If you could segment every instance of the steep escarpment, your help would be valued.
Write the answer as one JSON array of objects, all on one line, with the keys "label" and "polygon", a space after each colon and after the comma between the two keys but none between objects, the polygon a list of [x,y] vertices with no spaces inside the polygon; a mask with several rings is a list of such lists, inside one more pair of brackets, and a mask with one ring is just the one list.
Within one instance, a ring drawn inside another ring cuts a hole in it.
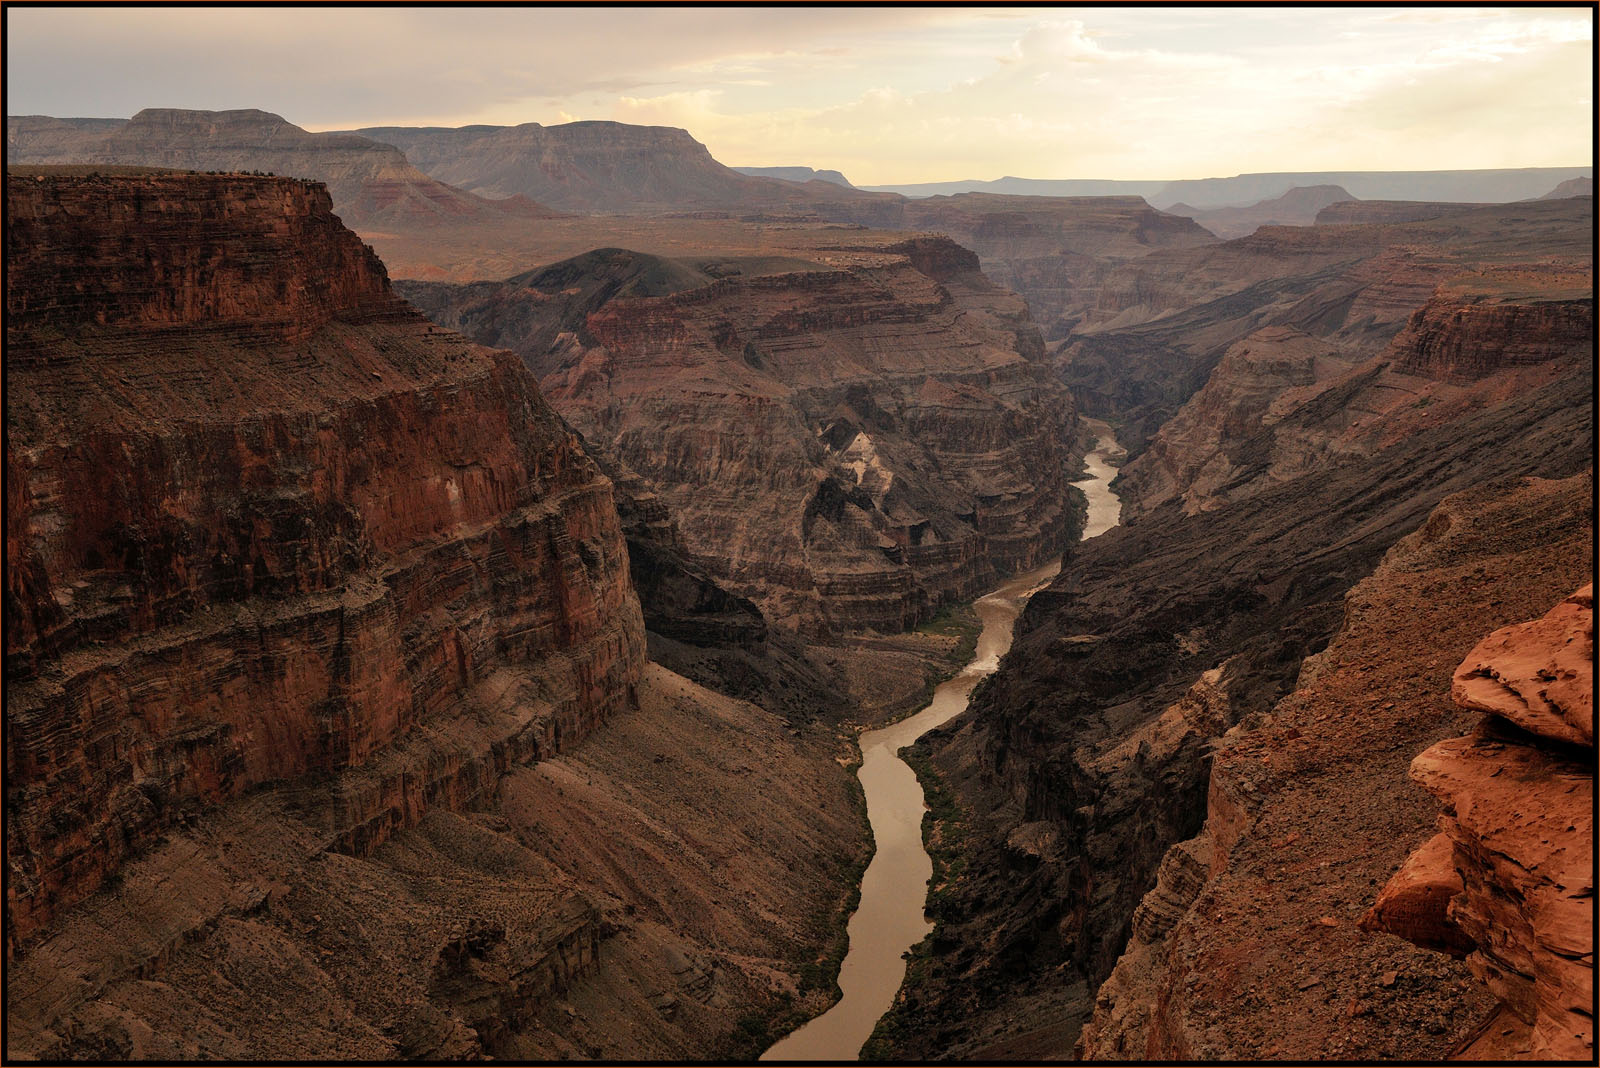
[{"label": "steep escarpment", "polygon": [[[8,923],[8,948],[20,947],[63,906],[93,891],[129,857],[190,813],[276,781],[316,774],[327,781],[326,832],[339,848],[364,853],[435,805],[458,807],[492,789],[498,765],[557,749],[625,705],[643,664],[642,631],[609,488],[516,361],[439,332],[391,294],[379,261],[331,215],[327,192],[299,180],[189,177],[83,178],[8,178],[7,391],[7,572],[20,576],[7,599]],[[391,766],[390,757],[411,747],[420,766]]]},{"label": "steep escarpment", "polygon": [[[1060,579],[1030,602],[1012,653],[962,724],[930,741],[932,764],[961,801],[969,843],[965,874],[947,894],[926,960],[888,1029],[902,1055],[1034,1056],[1066,1052],[1123,949],[1131,916],[1157,878],[1167,848],[1196,834],[1207,812],[1253,805],[1250,789],[1218,797],[1210,747],[1232,724],[1262,716],[1294,686],[1304,658],[1320,651],[1338,626],[1340,599],[1447,495],[1508,477],[1570,478],[1590,462],[1592,373],[1581,363],[1552,382],[1421,430],[1370,457],[1354,458],[1249,495],[1202,515],[1188,515],[1173,501],[1075,550]],[[1195,1043],[1194,1056],[1236,1056],[1235,1047]]]},{"label": "steep escarpment", "polygon": [[1348,192],[1336,185],[1315,185],[1290,189],[1281,196],[1245,206],[1199,209],[1180,203],[1165,209],[1168,213],[1191,218],[1211,232],[1225,239],[1245,236],[1264,225],[1309,226],[1320,217],[1318,213],[1330,205],[1354,200]]},{"label": "steep escarpment", "polygon": [[1155,436],[1138,459],[1121,470],[1117,484],[1126,521],[1181,493],[1186,509],[1193,511],[1219,506],[1225,488],[1238,479],[1241,446],[1282,417],[1283,398],[1348,370],[1352,364],[1338,347],[1287,327],[1265,327],[1230,347],[1204,385]]},{"label": "steep escarpment", "polygon": [[1042,197],[967,193],[906,201],[895,226],[943,233],[979,254],[984,272],[997,283],[1022,295],[1029,303],[1030,313],[1049,339],[1063,338],[1097,301],[1099,288],[1115,267],[1161,249],[1189,248],[1216,243],[1213,235],[1189,219],[1155,210],[1139,197]]},{"label": "steep escarpment", "polygon": [[898,631],[925,618],[944,603],[973,595],[998,574],[1031,566],[1062,546],[1066,527],[1065,463],[1074,414],[1039,358],[1042,348],[1020,300],[987,282],[972,253],[944,239],[919,239],[793,251],[788,256],[667,258],[604,249],[490,286],[411,286],[405,292],[441,322],[522,354],[555,404],[591,443],[641,475],[677,517],[690,558],[733,591],[757,601],[768,617],[819,635],[869,628]]},{"label": "steep escarpment", "polygon": [[[1527,1024],[1501,1012],[1473,973],[1494,975],[1508,956],[1532,979],[1525,952],[1534,946],[1512,898],[1499,897],[1493,922],[1500,957],[1460,960],[1475,944],[1451,917],[1462,909],[1463,879],[1451,862],[1451,840],[1435,832],[1438,802],[1406,775],[1441,784],[1412,762],[1421,747],[1440,756],[1470,741],[1454,738],[1478,718],[1450,699],[1451,675],[1483,659],[1470,653],[1485,627],[1524,617],[1585,577],[1593,538],[1592,471],[1564,480],[1527,479],[1487,482],[1442,500],[1419,529],[1392,548],[1380,566],[1346,595],[1339,630],[1325,650],[1303,662],[1294,691],[1257,722],[1242,725],[1221,739],[1211,773],[1205,824],[1198,836],[1169,850],[1155,885],[1136,910],[1127,947],[1099,993],[1077,1053],[1091,1059],[1443,1059],[1452,1054],[1495,1061],[1529,1051]],[[1473,759],[1491,758],[1460,811],[1466,822],[1490,813],[1496,829],[1548,826],[1552,844],[1586,827],[1588,771],[1565,810],[1569,780],[1519,776],[1517,740],[1471,739]],[[1570,856],[1583,874],[1564,875],[1544,857],[1542,872],[1581,898],[1590,863],[1575,849]],[[1592,930],[1534,920],[1570,954],[1575,942],[1592,949]],[[1583,971],[1584,964],[1546,955],[1546,964]],[[1556,902],[1564,895],[1550,887],[1528,899]],[[1583,1051],[1562,1047],[1541,1056],[1581,1056]],[[1556,809],[1543,808],[1552,789],[1563,797]]]},{"label": "steep escarpment", "polygon": [[1593,297],[1572,296],[1568,299],[1498,298],[1446,291],[1437,295],[1414,314],[1390,348],[1396,372],[1458,382],[1479,380],[1506,369],[1572,357],[1592,348],[1595,337]]},{"label": "steep escarpment", "polygon": [[1356,363],[1348,350],[1286,327],[1264,327],[1229,349],[1206,383],[1152,439],[1146,451],[1124,469],[1119,485],[1127,517],[1139,514],[1177,495],[1189,511],[1213,509],[1225,501],[1353,456],[1370,455],[1425,426],[1447,423],[1472,408],[1533,388],[1590,359],[1594,342],[1593,304],[1586,292],[1587,272],[1529,267],[1487,270],[1440,287],[1379,356]]},{"label": "steep escarpment", "polygon": [[396,146],[431,176],[488,196],[525,195],[568,211],[658,215],[691,213],[704,216],[809,218],[901,230],[943,233],[980,254],[984,271],[997,283],[1023,295],[1048,337],[1061,337],[1094,301],[1099,282],[1113,265],[1156,249],[1213,243],[1213,236],[1193,222],[1155,210],[1138,197],[1044,197],[973,193],[908,200],[893,194],[864,192],[838,180],[774,181],[723,166],[684,130],[606,122],[580,122],[554,126],[431,128],[371,127],[354,132]]},{"label": "steep escarpment", "polygon": [[316,180],[327,185],[340,216],[352,226],[461,224],[476,221],[542,218],[556,213],[524,197],[486,199],[428,177],[393,146],[350,134],[310,133],[276,115],[253,109],[218,111],[148,108],[128,120],[62,120],[39,116],[8,117],[7,164],[113,164],[231,172],[265,172]]},{"label": "steep escarpment", "polygon": [[1561,182],[1548,192],[1542,195],[1539,199],[1558,199],[1581,196],[1593,196],[1594,184],[1592,177],[1584,176],[1578,176]]},{"label": "steep escarpment", "polygon": [[857,222],[881,221],[877,213],[892,211],[901,199],[893,195],[868,193],[821,178],[799,183],[742,174],[718,162],[686,130],[601,121],[581,121],[552,126],[530,123],[509,127],[479,125],[456,128],[373,127],[352,132],[399,148],[420,168],[437,179],[492,197],[526,196],[566,211],[641,214],[693,210],[738,214],[768,212],[810,214],[822,209]]},{"label": "steep escarpment", "polygon": [[[1582,1059],[1593,1056],[1594,939],[1593,898],[1594,607],[1592,581],[1538,619],[1498,629],[1472,649],[1453,674],[1452,695],[1459,706],[1485,714],[1469,736],[1439,742],[1412,761],[1411,776],[1444,805],[1439,830],[1390,880],[1362,924],[1369,930],[1388,931],[1420,946],[1459,955],[1503,1006],[1463,1055]],[[1448,892],[1418,895],[1417,886],[1447,886]]]},{"label": "steep escarpment", "polygon": [[[1284,697],[1311,684],[1325,646],[1340,630],[1341,602],[1399,540],[1422,527],[1434,541],[1457,519],[1428,517],[1452,493],[1492,503],[1523,479],[1559,480],[1559,500],[1535,494],[1490,523],[1496,554],[1521,554],[1533,573],[1588,538],[1587,479],[1593,424],[1592,322],[1583,324],[1591,254],[1571,223],[1514,204],[1498,228],[1462,227],[1419,262],[1452,270],[1449,286],[1431,286],[1412,303],[1420,323],[1450,321],[1473,338],[1427,350],[1479,354],[1471,376],[1448,360],[1407,360],[1417,346],[1399,339],[1378,358],[1352,359],[1350,340],[1368,330],[1257,329],[1231,350],[1210,381],[1123,477],[1133,501],[1126,524],[1075,549],[1058,580],[1029,603],[1012,654],[976,697],[968,718],[927,741],[930,765],[960,802],[966,843],[963,875],[941,895],[938,927],[883,1038],[904,1057],[944,1049],[975,1058],[1064,1054],[1126,947],[1125,996],[1112,984],[1093,1047],[1130,1057],[1371,1056],[1384,1045],[1378,1027],[1341,1047],[1339,1029],[1320,1015],[1269,1050],[1267,1014],[1335,990],[1350,1019],[1356,953],[1325,970],[1301,965],[1319,944],[1349,946],[1356,888],[1395,854],[1350,868],[1362,880],[1341,884],[1326,868],[1350,862],[1343,814],[1326,837],[1313,814],[1331,807],[1376,824],[1362,841],[1393,841],[1381,823],[1400,814],[1356,799],[1390,795],[1393,784],[1350,790],[1344,773],[1290,760],[1293,739],[1324,728],[1292,717],[1234,760],[1238,731],[1263,732],[1295,705]],[[1448,962],[1431,958],[1408,988],[1411,1035],[1393,1054],[1421,1056],[1479,1022],[1444,984]],[[1452,626],[1419,628],[1418,642],[1473,627],[1509,597],[1474,575],[1441,599]],[[1166,974],[1164,939],[1197,900],[1213,936],[1152,989],[1137,974]],[[1379,777],[1404,769],[1377,759],[1396,729],[1378,686],[1372,730],[1355,731],[1338,763],[1367,761]],[[1226,898],[1196,897],[1249,848],[1263,858]],[[1350,248],[1357,228],[1326,244],[1316,230],[1259,231],[1250,241],[1303,241],[1312,249]],[[1374,657],[1403,638],[1407,608],[1375,612]],[[1313,774],[1304,794],[1262,790],[1280,760]],[[1316,893],[1299,886],[1277,912],[1259,898],[1296,871],[1316,877]],[[1257,315],[1256,292],[1209,325],[1197,306],[1187,320],[1197,331]],[[1357,698],[1350,688],[1315,713],[1357,730],[1343,704]],[[1264,1014],[1256,1028],[1231,1029],[1232,1005],[1243,1000]],[[1282,869],[1300,840],[1314,841],[1309,867]],[[1340,686],[1356,687],[1376,669],[1356,658]],[[1253,838],[1277,796],[1286,818]],[[1554,308],[1564,326],[1523,335]],[[1169,854],[1210,819],[1210,836]],[[1460,731],[1448,723],[1422,744]],[[1256,905],[1274,927],[1255,925]]]},{"label": "steep escarpment", "polygon": [[[614,500],[624,500],[630,528],[660,526],[648,497],[605,479],[518,360],[438,329],[395,297],[375,256],[331,216],[327,191],[298,180],[233,175],[12,175],[8,180],[6,520],[7,1056],[62,1059],[694,1058],[739,1053],[752,1021],[825,1001],[814,972],[864,842],[832,727],[798,729],[778,714],[706,691],[644,659],[645,633]],[[689,585],[675,601],[702,638],[754,637],[747,605]]]},{"label": "steep escarpment", "polygon": [[1494,297],[1506,289],[1520,297],[1510,278],[1519,272],[1548,276],[1588,272],[1592,261],[1592,201],[1580,199],[1490,206],[1417,222],[1262,228],[1250,236],[1201,248],[1157,251],[1114,268],[1100,285],[1096,305],[1055,354],[1064,379],[1087,414],[1121,418],[1121,438],[1136,458],[1155,431],[1201,388],[1227,349],[1264,326],[1284,326],[1330,342],[1357,363],[1380,353],[1438,288],[1491,267],[1507,282],[1490,284],[1484,291]]}]

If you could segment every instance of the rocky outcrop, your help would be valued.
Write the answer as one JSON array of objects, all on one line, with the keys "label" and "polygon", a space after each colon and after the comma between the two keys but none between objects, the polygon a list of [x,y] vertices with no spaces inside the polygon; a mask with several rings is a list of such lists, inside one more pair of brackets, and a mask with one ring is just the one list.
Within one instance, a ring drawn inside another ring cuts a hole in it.
[{"label": "rocky outcrop", "polygon": [[8,164],[89,164],[138,165],[201,171],[266,172],[320,181],[328,187],[339,215],[352,227],[413,226],[541,218],[557,214],[525,197],[486,199],[428,177],[392,145],[349,134],[310,133],[273,114],[257,110],[209,111],[149,108],[126,120],[62,120],[37,116],[8,118]]},{"label": "rocky outcrop", "polygon": [[[1445,948],[1465,957],[1468,966],[1512,1015],[1531,1028],[1521,1055],[1537,1059],[1581,1059],[1593,1057],[1594,931],[1593,921],[1594,609],[1592,582],[1578,590],[1540,619],[1496,630],[1468,653],[1452,678],[1452,695],[1462,707],[1487,714],[1471,735],[1437,743],[1414,760],[1411,775],[1444,805],[1440,834],[1408,861],[1384,889],[1362,926],[1393,933],[1427,948]],[[1451,887],[1452,893],[1430,895],[1412,914],[1396,907],[1420,871]],[[1430,927],[1451,930],[1454,943],[1441,947],[1422,936]]]},{"label": "rocky outcrop", "polygon": [[1318,212],[1330,205],[1353,200],[1348,192],[1336,185],[1317,185],[1292,188],[1281,196],[1242,207],[1199,209],[1180,203],[1165,209],[1167,213],[1191,218],[1217,236],[1226,239],[1245,236],[1264,225],[1309,226],[1319,218]]},{"label": "rocky outcrop", "polygon": [[52,919],[196,813],[275,784],[297,783],[323,847],[362,856],[433,808],[462,809],[492,796],[507,766],[559,751],[629,704],[644,661],[643,631],[609,483],[593,466],[517,360],[440,331],[395,298],[377,258],[332,216],[327,192],[302,180],[225,176],[53,177],[8,175],[6,556],[7,953],[26,953]]},{"label": "rocky outcrop", "polygon": [[[1417,748],[1458,734],[1473,718],[1448,698],[1453,667],[1481,633],[1482,622],[1514,619],[1582,575],[1593,529],[1592,472],[1567,479],[1493,481],[1447,498],[1344,598],[1342,622],[1326,649],[1302,663],[1294,690],[1265,716],[1247,720],[1220,739],[1211,770],[1204,828],[1196,838],[1171,848],[1135,916],[1127,945],[1099,994],[1076,1050],[1085,1059],[1441,1060],[1479,1035],[1527,1027],[1503,1018],[1463,957],[1474,944],[1446,907],[1463,893],[1463,876],[1450,864],[1451,840],[1436,833],[1437,802],[1405,780]],[[1509,1039],[1493,1052],[1467,1056],[1499,1059],[1518,1048]],[[1374,910],[1367,909],[1383,880],[1391,879]],[[1367,933],[1375,927],[1400,932],[1406,939]]]},{"label": "rocky outcrop", "polygon": [[[1446,495],[1484,484],[1486,501],[1506,492],[1497,480],[1530,472],[1566,479],[1589,464],[1592,376],[1581,363],[1554,382],[1420,431],[1369,456],[1338,463],[1190,517],[1172,502],[1077,548],[1058,580],[1029,603],[1012,653],[958,726],[930,736],[932,762],[962,803],[968,842],[966,874],[947,895],[924,981],[907,990],[898,1018],[896,1053],[913,1058],[937,1048],[973,1058],[1004,1057],[1019,1049],[1071,1049],[1083,1015],[1071,1006],[1107,978],[1123,951],[1130,917],[1155,880],[1168,847],[1196,835],[1209,814],[1216,868],[1237,875],[1240,896],[1220,910],[1201,898],[1194,909],[1220,928],[1218,958],[1182,958],[1175,992],[1191,974],[1219,977],[1182,1005],[1204,1006],[1204,1025],[1150,1053],[1142,1037],[1125,1046],[1131,1056],[1189,1059],[1276,1055],[1266,1046],[1231,1045],[1228,1035],[1272,1035],[1278,1026],[1239,1027],[1230,1022],[1241,999],[1292,977],[1293,1002],[1310,1004],[1328,980],[1311,967],[1322,939],[1353,940],[1355,891],[1324,873],[1347,854],[1316,854],[1302,870],[1271,846],[1308,833],[1287,804],[1269,826],[1262,823],[1279,791],[1263,773],[1288,754],[1299,720],[1220,766],[1210,751],[1231,720],[1253,725],[1313,670],[1301,664],[1338,629],[1340,600],[1401,537],[1426,525],[1430,512]],[[1394,787],[1351,788],[1343,761],[1369,761],[1392,745],[1393,723],[1386,720],[1302,794],[1307,821],[1338,808],[1334,834],[1351,849],[1394,840],[1395,828],[1345,835],[1356,797],[1387,797]],[[1571,488],[1538,539],[1511,520],[1494,524],[1493,543],[1531,547],[1519,567],[1585,532],[1586,486]],[[1295,905],[1292,948],[1264,951],[1251,905],[1315,876],[1329,886]],[[1175,734],[1171,710],[1203,674],[1226,663],[1227,701],[1201,703],[1220,713],[1209,726]],[[1415,1020],[1457,1036],[1477,1021],[1431,985],[1444,975],[1429,973]],[[1339,1056],[1334,1037],[1346,1022],[1319,1017],[1316,1035],[1282,1047],[1282,1055]],[[1023,857],[1010,844],[1021,827],[1051,850]],[[1453,608],[1449,617],[1458,629],[1481,615]],[[1076,635],[1099,636],[1086,650],[1062,641]],[[1412,805],[1407,818],[1426,829],[1428,815]],[[1243,848],[1260,856],[1259,864],[1237,867]],[[1386,799],[1374,816],[1399,815]],[[1037,1022],[1049,1013],[1055,1021],[1043,1036]],[[1229,938],[1248,947],[1235,957]],[[1400,609],[1380,618],[1408,620]],[[1473,598],[1504,599],[1478,589]],[[1365,1039],[1383,1047],[1377,1029]]]},{"label": "rocky outcrop", "polygon": [[1572,299],[1500,298],[1446,291],[1437,295],[1414,314],[1388,350],[1396,372],[1458,382],[1478,380],[1506,369],[1591,354],[1596,339],[1593,297]]},{"label": "rocky outcrop", "polygon": [[1539,199],[1560,199],[1581,196],[1593,196],[1594,185],[1592,177],[1582,176],[1568,179],[1560,183],[1548,192],[1542,195]]},{"label": "rocky outcrop", "polygon": [[656,257],[617,249],[600,250],[490,286],[407,286],[405,292],[440,322],[521,354],[538,374],[545,392],[591,443],[643,477],[677,519],[688,559],[737,595],[755,600],[769,619],[818,635],[871,628],[896,632],[929,616],[942,604],[972,596],[1000,574],[1030,567],[1062,547],[1066,533],[1066,451],[1073,434],[1073,411],[1041,362],[1042,347],[1020,301],[987,282],[971,252],[939,237],[800,250],[789,256]]}]

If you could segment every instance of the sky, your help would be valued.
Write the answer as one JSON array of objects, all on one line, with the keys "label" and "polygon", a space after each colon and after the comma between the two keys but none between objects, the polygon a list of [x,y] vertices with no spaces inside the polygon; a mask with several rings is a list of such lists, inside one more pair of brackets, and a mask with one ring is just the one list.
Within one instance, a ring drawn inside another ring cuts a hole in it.
[{"label": "sky", "polygon": [[842,170],[857,185],[1002,178],[1182,179],[1261,171],[1446,169],[1586,165],[1594,153],[1592,8],[1283,7],[815,8],[198,7],[108,8],[72,6],[5,9],[8,113],[127,118],[143,107],[266,109],[312,131],[383,125],[548,124],[595,118],[685,128],[726,165],[805,165]]}]

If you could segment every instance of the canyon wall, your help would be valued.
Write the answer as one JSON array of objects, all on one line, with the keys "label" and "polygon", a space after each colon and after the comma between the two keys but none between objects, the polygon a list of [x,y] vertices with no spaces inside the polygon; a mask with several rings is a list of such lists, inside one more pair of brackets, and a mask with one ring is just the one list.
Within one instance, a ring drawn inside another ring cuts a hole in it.
[{"label": "canyon wall", "polygon": [[[190,176],[12,177],[8,178],[8,429],[7,768],[19,804],[10,812],[7,948],[19,948],[64,905],[84,896],[185,815],[276,781],[315,775],[330,785],[327,834],[336,847],[363,853],[434,805],[459,807],[486,793],[508,761],[555,751],[625,705],[643,664],[643,633],[610,489],[518,362],[437,330],[391,294],[381,263],[331,215],[328,193],[302,180]],[[438,744],[465,721],[475,736]],[[385,767],[402,750],[421,765]]]},{"label": "canyon wall", "polygon": [[[1202,387],[1228,349],[1264,327],[1285,327],[1325,341],[1356,364],[1379,355],[1442,286],[1449,290],[1464,279],[1484,304],[1541,302],[1562,289],[1561,299],[1582,299],[1592,258],[1593,200],[1580,199],[1474,207],[1444,217],[1304,227],[1263,227],[1249,236],[1198,248],[1158,249],[1112,268],[1099,286],[1094,306],[1053,355],[1084,413],[1120,419],[1122,440],[1135,459],[1158,429]],[[1551,278],[1570,274],[1569,282],[1553,283]],[[1531,288],[1518,275],[1534,279]]]},{"label": "canyon wall", "polygon": [[326,189],[298,179],[151,172],[95,175],[14,169],[8,177],[6,528],[7,1056],[52,1059],[700,1058],[745,1056],[765,1019],[827,1003],[826,946],[866,841],[832,724],[794,726],[776,713],[707,691],[645,659],[645,624],[631,580],[624,528],[655,547],[656,626],[686,641],[761,644],[766,624],[754,608],[680,566],[671,521],[629,470],[607,479],[516,358],[435,327],[393,294],[379,259],[333,216]]},{"label": "canyon wall", "polygon": [[662,258],[616,249],[600,250],[490,286],[408,285],[405,293],[442,323],[524,356],[552,402],[584,434],[589,447],[640,474],[676,518],[688,558],[736,594],[756,600],[768,617],[821,636],[868,628],[895,632],[930,616],[941,604],[970,598],[1001,574],[1033,566],[1064,546],[1068,522],[1065,481],[1075,415],[1041,359],[1043,349],[1021,301],[987,281],[972,253],[942,238],[791,250],[787,255]]},{"label": "canyon wall", "polygon": [[602,121],[583,121],[547,126],[532,122],[510,127],[480,125],[455,128],[373,127],[352,132],[396,147],[434,178],[492,197],[525,196],[567,211],[639,214],[697,210],[718,213],[823,214],[856,222],[884,222],[902,199],[891,194],[869,193],[830,181],[790,182],[740,173],[720,163],[685,130]]},{"label": "canyon wall", "polygon": [[[1369,762],[1381,782],[1357,790],[1333,772],[1265,833],[1246,832],[1282,793],[1247,759],[1223,761],[1239,731],[1268,731],[1337,631],[1347,593],[1451,495],[1480,490],[1489,502],[1527,476],[1557,481],[1562,492],[1520,542],[1520,519],[1497,512],[1490,536],[1451,544],[1451,553],[1512,551],[1567,562],[1552,581],[1569,591],[1592,525],[1583,473],[1593,462],[1592,304],[1580,298],[1589,268],[1568,255],[1573,237],[1534,210],[1525,229],[1471,234],[1477,254],[1515,249],[1516,261],[1452,267],[1472,284],[1440,291],[1463,315],[1428,308],[1432,284],[1412,303],[1422,337],[1437,320],[1474,335],[1419,344],[1398,340],[1386,358],[1353,359],[1343,336],[1270,325],[1236,346],[1153,455],[1124,469],[1135,500],[1127,524],[1074,549],[1059,579],[1029,602],[1011,656],[975,696],[970,714],[924,741],[932,767],[962,804],[963,875],[939,893],[938,928],[913,961],[912,979],[878,1037],[896,1056],[1043,1057],[1067,1053],[1118,960],[1137,958],[1101,996],[1105,1026],[1084,1039],[1095,1055],[1162,1058],[1438,1056],[1473,1030],[1487,1002],[1462,998],[1464,972],[1432,959],[1398,993],[1385,986],[1379,1004],[1403,995],[1414,1000],[1389,1054],[1383,1029],[1393,1017],[1375,1008],[1372,1028],[1352,1026],[1351,978],[1377,951],[1356,949],[1359,885],[1386,872],[1400,844],[1351,868],[1354,884],[1334,877],[1350,857],[1317,839],[1316,806],[1340,808],[1340,841],[1361,797],[1386,796],[1403,785],[1403,764],[1393,746],[1381,685],[1360,697],[1378,707],[1373,733],[1352,739],[1349,760]],[[1343,1018],[1288,1028],[1277,1048],[1243,1038],[1283,1028],[1230,1026],[1242,1002],[1267,1015],[1331,995]],[[1507,596],[1514,568],[1491,581],[1475,576],[1455,604],[1452,635],[1523,599]],[[1207,909],[1207,956],[1185,951],[1167,973],[1159,942],[1196,899]],[[1265,858],[1226,898],[1194,897],[1247,847]],[[1312,731],[1297,719],[1247,758],[1302,767],[1288,742]],[[1324,942],[1337,957],[1325,968],[1296,963]],[[1274,850],[1307,840],[1305,867]],[[1292,882],[1296,870],[1319,878],[1314,894]],[[1170,852],[1200,831],[1210,812],[1211,836]],[[1228,306],[1227,316],[1251,319],[1260,309]],[[1161,976],[1153,987],[1129,977],[1143,969]],[[1372,682],[1367,664],[1342,684]],[[1426,826],[1426,807],[1411,805],[1408,818]],[[1360,841],[1394,841],[1381,826]],[[1408,608],[1383,618],[1403,629]],[[1412,359],[1413,352],[1472,355]],[[1549,259],[1534,259],[1550,233]],[[1525,321],[1551,324],[1529,335]]]},{"label": "canyon wall", "polygon": [[1594,608],[1592,580],[1540,618],[1499,629],[1472,648],[1452,676],[1452,697],[1464,708],[1484,714],[1470,735],[1438,742],[1411,762],[1411,776],[1441,802],[1440,832],[1409,857],[1385,887],[1361,925],[1460,958],[1501,1004],[1462,1056],[1580,1060],[1594,1057],[1594,899]]},{"label": "canyon wall", "polygon": [[[1441,757],[1469,740],[1456,738],[1478,718],[1451,700],[1451,677],[1487,626],[1520,618],[1584,578],[1593,537],[1592,472],[1561,480],[1515,479],[1487,482],[1446,498],[1345,597],[1338,631],[1326,649],[1302,663],[1294,690],[1265,717],[1224,735],[1212,764],[1204,824],[1198,836],[1170,850],[1154,886],[1135,912],[1128,944],[1097,996],[1095,1010],[1078,1043],[1078,1055],[1092,1059],[1312,1058],[1426,1060],[1458,1055],[1491,1060],[1531,1055],[1527,1023],[1502,1013],[1463,957],[1474,944],[1445,912],[1464,887],[1436,825],[1439,803],[1407,778],[1422,775],[1419,748]],[[1561,834],[1588,802],[1550,810],[1541,798],[1570,784],[1556,775],[1479,792],[1462,804],[1499,826],[1525,824],[1510,812],[1540,813]],[[1512,899],[1495,893],[1491,940],[1526,970],[1532,941]],[[1516,743],[1474,740],[1486,776],[1501,766],[1516,772]],[[1546,864],[1547,874],[1581,896],[1588,868],[1579,851],[1570,851],[1584,875],[1569,877]],[[1563,1045],[1544,1056],[1582,1056]]]},{"label": "canyon wall", "polygon": [[1564,271],[1516,271],[1521,292],[1506,292],[1500,271],[1438,288],[1379,355],[1359,361],[1359,348],[1348,348],[1284,326],[1263,327],[1229,348],[1202,388],[1151,439],[1145,451],[1122,470],[1118,486],[1129,519],[1178,496],[1190,512],[1211,510],[1264,486],[1278,484],[1350,458],[1371,455],[1425,427],[1443,425],[1474,409],[1540,386],[1588,357],[1594,345],[1594,304]]},{"label": "canyon wall", "polygon": [[393,146],[350,134],[309,133],[277,115],[253,109],[222,111],[146,108],[129,120],[64,120],[41,116],[7,116],[7,164],[80,164],[131,165],[204,171],[263,172],[325,182],[340,216],[352,226],[435,226],[545,218],[557,213],[525,197],[486,199],[427,176]]}]

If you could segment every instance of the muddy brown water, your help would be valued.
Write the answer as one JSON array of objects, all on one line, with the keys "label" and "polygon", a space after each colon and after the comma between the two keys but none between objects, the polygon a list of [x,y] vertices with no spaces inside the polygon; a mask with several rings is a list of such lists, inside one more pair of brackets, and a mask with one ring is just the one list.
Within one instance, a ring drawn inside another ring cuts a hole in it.
[{"label": "muddy brown water", "polygon": [[[958,674],[937,687],[928,706],[908,719],[861,735],[862,764],[858,773],[864,789],[876,850],[862,880],[860,904],[848,924],[849,947],[838,978],[843,997],[835,1005],[767,1050],[760,1060],[785,1061],[855,1060],[882,1015],[889,1009],[907,971],[904,954],[933,929],[924,912],[932,864],[920,837],[925,795],[912,769],[898,757],[899,750],[964,711],[976,683],[994,671],[1012,643],[1014,624],[1028,598],[1051,581],[1060,568],[1057,561],[1013,579],[974,603],[982,625],[973,660]],[[1085,458],[1089,476],[1078,484],[1088,496],[1088,515],[1083,538],[1093,537],[1118,524],[1121,502],[1108,486],[1117,471],[1111,463],[1123,454],[1106,424],[1085,419],[1097,437],[1095,450]]]}]

